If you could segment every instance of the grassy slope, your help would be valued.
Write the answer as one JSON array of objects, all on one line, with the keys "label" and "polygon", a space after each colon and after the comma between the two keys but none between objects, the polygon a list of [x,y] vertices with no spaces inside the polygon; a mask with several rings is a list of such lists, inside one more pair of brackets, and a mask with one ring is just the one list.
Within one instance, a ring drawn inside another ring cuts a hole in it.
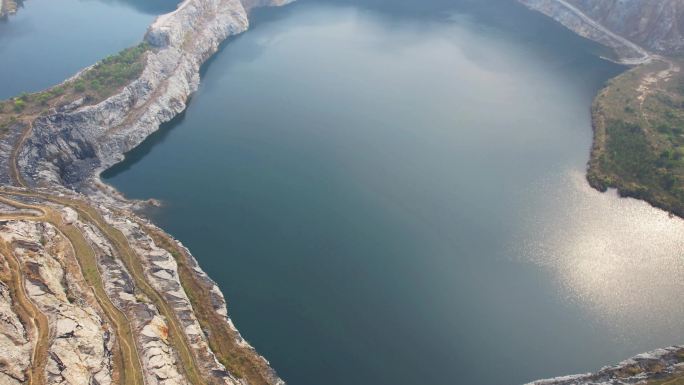
[{"label": "grassy slope", "polygon": [[593,106],[594,146],[588,172],[588,180],[592,186],[602,191],[610,187],[617,188],[621,195],[641,199],[684,218],[684,73],[675,70],[684,65],[684,59],[664,59],[632,69],[610,81],[597,97]]}]

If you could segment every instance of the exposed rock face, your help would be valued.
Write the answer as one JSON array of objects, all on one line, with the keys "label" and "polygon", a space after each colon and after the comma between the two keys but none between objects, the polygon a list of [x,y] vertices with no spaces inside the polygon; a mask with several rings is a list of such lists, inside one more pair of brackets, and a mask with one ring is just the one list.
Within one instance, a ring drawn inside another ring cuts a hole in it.
[{"label": "exposed rock face", "polygon": [[666,55],[684,53],[684,2],[679,0],[566,0],[612,31],[654,52]]},{"label": "exposed rock face", "polygon": [[613,31],[608,27],[603,25],[579,8],[574,5],[572,1],[568,0],[518,0],[522,3],[532,9],[541,12],[554,19],[573,31],[582,36],[600,43],[613,49],[622,63],[635,65],[643,63],[649,60],[649,53],[644,49],[638,45]]},{"label": "exposed rock face", "polygon": [[[12,221],[2,226],[0,237],[4,242],[14,245],[13,251],[25,271],[25,287],[30,299],[43,313],[48,315],[51,339],[39,343],[49,343],[46,382],[50,384],[68,384],[73,385],[93,383],[108,385],[112,383],[111,346],[110,332],[101,317],[99,308],[88,293],[77,274],[77,270],[70,268],[75,263],[69,255],[69,249],[65,240],[54,228],[48,224],[20,221]],[[24,355],[20,361],[30,359],[31,353],[22,348],[15,351]],[[2,352],[13,352],[12,348]],[[19,337],[18,342],[24,342]]]},{"label": "exposed rock face", "polygon": [[33,341],[29,340],[26,330],[16,314],[12,308],[13,304],[9,289],[5,284],[0,283],[0,351],[4,353],[2,358],[0,358],[0,384],[6,384],[11,385],[20,384],[26,380],[25,373],[30,364],[31,353],[33,346]]},{"label": "exposed rock face", "polygon": [[[238,380],[221,365],[209,347],[206,337],[194,314],[192,306],[182,286],[178,273],[177,264],[172,255],[167,251],[158,247],[154,242],[143,230],[138,223],[134,222],[127,218],[113,215],[110,211],[106,217],[109,222],[122,231],[137,254],[146,257],[141,260],[145,268],[146,278],[164,298],[178,317],[185,334],[191,346],[201,359],[199,363],[205,373],[211,373],[219,383],[232,384],[239,384]],[[154,318],[142,328],[141,334],[148,338],[157,340],[157,344],[164,340],[162,331],[169,328],[155,309],[148,309],[149,314],[154,314]],[[161,353],[172,349],[172,346],[154,347],[158,354],[155,361],[162,361]],[[139,317],[136,313],[130,317]],[[128,300],[135,300],[128,295]],[[119,297],[123,294],[119,291]],[[149,302],[148,298],[145,302]]]},{"label": "exposed rock face", "polygon": [[33,124],[33,130],[21,151],[18,162],[23,176],[30,185],[63,185],[87,191],[86,184],[94,183],[100,171],[122,160],[124,153],[139,144],[163,123],[168,121],[185,109],[187,98],[197,89],[199,82],[199,70],[202,63],[212,55],[226,38],[245,31],[248,27],[247,9],[260,5],[281,5],[290,1],[284,0],[245,0],[245,5],[239,0],[186,0],[174,12],[161,16],[150,26],[145,39],[153,48],[147,59],[147,64],[140,78],[134,81],[121,92],[94,106],[85,106],[75,103],[62,110],[37,119]]},{"label": "exposed rock face", "polygon": [[546,14],[580,35],[596,41],[614,49],[621,60],[627,64],[641,64],[648,59],[648,51],[664,55],[678,55],[684,53],[684,2],[678,0],[518,0],[528,7]]},{"label": "exposed rock face", "polygon": [[[220,358],[211,348],[205,324],[201,324],[180,277],[176,261],[169,251],[156,245],[143,227],[158,229],[129,210],[135,206],[99,183],[99,172],[122,160],[125,153],[186,108],[186,100],[198,88],[200,65],[215,53],[225,39],[248,29],[248,10],[258,6],[287,4],[291,0],[184,0],[174,12],[158,17],[148,30],[145,40],[150,46],[142,74],[118,93],[95,105],[87,105],[80,100],[36,118],[29,127],[16,123],[0,141],[1,157],[10,166],[16,147],[16,171],[27,184],[21,192],[41,195],[21,196],[4,191],[0,195],[29,204],[59,210],[63,224],[53,226],[47,216],[38,209],[0,203],[0,217],[33,216],[37,221],[14,219],[0,223],[0,241],[23,245],[16,249],[17,259],[32,274],[25,274],[27,295],[48,318],[51,340],[44,366],[46,382],[58,384],[109,384],[118,382],[117,365],[112,357],[122,343],[134,349],[133,372],[140,373],[146,385],[184,385],[194,383],[237,385],[276,385],[284,383],[269,366],[239,334],[228,317],[225,300],[217,287],[190,257],[194,277],[211,288],[208,309],[217,315],[221,325],[231,331],[228,335],[238,348]],[[30,334],[13,309],[12,298],[4,285],[0,287],[0,384],[20,384],[27,380],[26,375],[35,365],[30,359],[39,337]],[[63,225],[80,234],[92,253],[103,294],[91,291],[79,275],[82,268],[69,253],[71,236],[64,237],[55,228]],[[97,222],[74,209],[78,206],[43,198],[65,196],[84,203],[101,216],[104,223]],[[131,333],[120,338],[108,320],[114,320],[112,313],[122,314]],[[10,168],[0,171],[0,184],[20,184]],[[114,229],[125,237],[125,245],[117,244],[103,228]],[[244,373],[233,373],[221,363],[233,360]],[[192,380],[189,366],[196,367],[201,380]],[[130,250],[136,261],[124,260],[122,250]],[[14,354],[4,355],[9,348]],[[49,242],[40,235],[49,235]]]},{"label": "exposed rock face", "polygon": [[661,379],[668,379],[684,370],[684,346],[676,346],[638,355],[613,366],[603,368],[598,373],[567,376],[533,382],[527,385],[622,385],[645,384],[649,381],[653,381]]},{"label": "exposed rock face", "polygon": [[77,226],[86,237],[96,253],[102,276],[108,296],[116,307],[122,310],[130,321],[135,335],[137,346],[141,352],[140,358],[147,385],[184,385],[189,384],[180,373],[179,364],[175,350],[169,343],[167,334],[168,326],[164,319],[148,297],[137,289],[129,272],[115,254],[106,238],[90,225],[75,218],[72,223]]}]

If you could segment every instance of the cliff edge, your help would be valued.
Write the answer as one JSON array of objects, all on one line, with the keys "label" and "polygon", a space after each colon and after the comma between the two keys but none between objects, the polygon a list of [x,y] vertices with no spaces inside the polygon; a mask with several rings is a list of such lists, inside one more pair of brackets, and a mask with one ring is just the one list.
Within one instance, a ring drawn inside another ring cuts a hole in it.
[{"label": "cliff edge", "polygon": [[185,0],[171,13],[158,17],[150,27],[142,44],[99,62],[49,90],[0,102],[0,338],[0,352],[11,352],[0,357],[0,383],[14,385],[29,383],[71,384],[198,385],[284,385],[268,362],[239,334],[228,315],[228,306],[219,288],[202,270],[188,249],[134,211],[139,203],[128,201],[100,181],[98,173],[123,159],[123,154],[186,108],[187,99],[198,88],[200,66],[217,51],[223,40],[247,30],[249,11],[256,6],[286,5],[287,0]]}]

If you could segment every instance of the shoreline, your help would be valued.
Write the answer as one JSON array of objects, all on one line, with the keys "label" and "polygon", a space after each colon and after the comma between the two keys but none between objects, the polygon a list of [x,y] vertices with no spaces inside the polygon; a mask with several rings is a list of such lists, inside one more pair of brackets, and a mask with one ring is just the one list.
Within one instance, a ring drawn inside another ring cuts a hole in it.
[{"label": "shoreline", "polygon": [[[618,385],[641,384],[648,385],[679,384],[684,377],[684,345],[676,345],[640,354],[612,366],[606,366],[594,373],[562,376],[549,379],[533,381],[525,385]],[[522,4],[534,11],[540,12],[553,19],[577,34],[612,49],[618,57],[617,63],[632,67],[611,80],[618,79],[630,72],[650,65],[661,60],[672,65],[670,60],[658,55],[653,55],[643,48],[606,28],[564,0],[517,0]],[[591,107],[591,116],[593,136],[590,155],[585,174],[585,180],[595,190],[604,193],[610,188],[615,188],[621,198],[632,198],[644,201],[653,207],[665,211],[670,215],[684,219],[684,209],[655,198],[648,192],[631,190],[620,183],[610,182],[611,178],[599,165],[601,155],[605,150],[606,133],[605,120],[598,105],[601,95],[611,86],[606,86],[596,95]]]},{"label": "shoreline", "polygon": [[[248,30],[248,11],[258,6],[278,6],[287,4],[291,0],[184,0],[173,12],[157,17],[149,27],[144,40],[151,48],[146,52],[144,68],[138,77],[100,102],[91,105],[83,98],[35,115],[23,116],[9,124],[0,140],[7,166],[0,173],[6,187],[0,188],[0,194],[12,202],[18,198],[46,207],[56,205],[75,223],[83,238],[99,250],[94,263],[104,287],[99,296],[112,299],[133,331],[133,337],[118,341],[140,353],[140,368],[124,367],[116,358],[110,364],[104,376],[143,376],[147,385],[153,385],[164,379],[163,384],[200,384],[206,382],[228,384],[280,385],[284,383],[261,355],[242,337],[230,319],[225,299],[217,285],[201,268],[194,256],[177,240],[132,210],[141,202],[131,201],[101,180],[100,173],[123,159],[124,153],[140,144],[147,137],[184,110],[189,99],[199,86],[201,65],[216,53],[223,40]],[[14,216],[6,233],[14,234],[14,226],[23,226],[26,219]],[[121,357],[120,344],[115,344],[108,353],[108,357]],[[129,296],[127,287],[133,287],[148,299]],[[103,260],[107,249],[116,251],[114,261]],[[146,305],[155,316],[143,316],[138,309]],[[55,88],[83,77],[82,70]],[[118,331],[123,325],[110,319],[110,327]],[[46,365],[54,361],[54,357],[42,361]],[[122,275],[129,278],[123,280],[112,278]]]},{"label": "shoreline", "polygon": [[605,366],[595,373],[591,373],[563,376],[542,380],[534,381],[524,385],[616,385],[645,384],[647,380],[649,385],[653,381],[668,380],[681,373],[684,356],[684,346],[672,346],[640,354],[611,366]]},{"label": "shoreline", "polygon": [[[629,197],[645,201],[653,207],[666,211],[671,215],[684,219],[684,208],[681,203],[681,197],[656,184],[638,178],[633,180],[626,178],[608,167],[604,158],[604,154],[609,151],[607,141],[611,138],[607,132],[616,119],[624,118],[615,114],[612,101],[617,93],[628,100],[634,98],[641,101],[641,106],[633,106],[627,103],[624,108],[638,110],[642,117],[643,123],[640,128],[646,132],[654,128],[646,114],[647,108],[644,103],[649,94],[666,90],[671,78],[677,76],[680,71],[681,61],[655,55],[651,63],[633,68],[611,80],[610,84],[603,88],[596,97],[592,105],[592,126],[594,137],[590,159],[587,170],[587,178],[590,185],[597,190],[602,192],[609,188],[615,188],[621,197]],[[636,95],[625,91],[631,89],[632,78],[638,79],[638,83]],[[633,120],[628,114],[624,114],[625,121]],[[658,67],[669,67],[664,70]]]},{"label": "shoreline", "polygon": [[[126,234],[133,234],[148,227],[153,233],[158,231],[172,243],[166,251],[173,256],[173,249],[184,255],[195,279],[213,293],[211,306],[215,312],[226,319],[230,329],[237,334],[238,343],[265,363],[266,384],[283,384],[268,364],[239,334],[228,317],[225,299],[216,285],[200,266],[187,248],[146,219],[132,213],[132,209],[138,202],[127,199],[113,187],[101,180],[100,173],[123,160],[124,153],[137,146],[161,125],[185,110],[188,99],[199,85],[199,72],[202,64],[212,56],[224,40],[248,29],[247,11],[250,7],[266,5],[284,5],[289,1],[251,1],[215,0],[212,4],[231,4],[236,7],[222,16],[231,21],[214,36],[200,36],[202,46],[193,46],[194,35],[188,40],[188,32],[178,33],[183,23],[199,18],[203,7],[211,4],[213,0],[185,0],[175,11],[157,18],[150,27],[144,40],[155,48],[140,77],[107,99],[95,105],[76,105],[70,110],[52,113],[35,119],[36,124],[27,136],[28,143],[20,143],[16,164],[18,177],[27,179],[27,186],[16,191],[35,191],[47,195],[61,194],[82,200],[99,212],[108,224]],[[644,373],[653,368],[653,358],[666,367],[662,374],[672,375],[678,367],[672,360],[682,354],[683,346],[659,350],[650,355],[644,354],[594,375],[573,376],[535,382],[539,385],[559,384],[576,384],[580,381],[595,381],[602,376],[622,375],[624,371],[637,365],[642,371],[633,375],[634,379],[643,380]],[[139,253],[145,253],[148,246],[158,254],[161,241],[153,239],[151,243],[139,238],[141,246],[134,249]],[[226,366],[212,354],[216,349],[206,351],[207,364],[215,367]],[[624,64],[637,65],[647,62],[651,57],[626,57]],[[154,281],[153,287],[161,292],[168,282]],[[625,44],[623,48],[633,53],[640,52]],[[239,383],[239,379],[229,374],[230,383]],[[211,345],[211,340],[205,331],[205,343]],[[203,324],[194,318],[188,325]],[[183,278],[176,278],[179,284],[185,288]],[[139,222],[135,224],[125,223],[126,219]],[[189,308],[191,312],[196,308],[196,303]],[[19,193],[4,191],[13,196]],[[55,139],[61,147],[55,148]],[[181,275],[176,264],[177,277]],[[185,306],[193,300],[188,298]]]},{"label": "shoreline", "polygon": [[[672,64],[671,60],[663,56],[651,53],[634,43],[616,34],[592,19],[581,11],[564,0],[516,0],[533,11],[539,12],[556,21],[578,35],[612,49],[617,54],[617,59],[600,57],[605,60],[630,67],[624,72],[611,80],[615,80],[620,78],[630,71],[661,61]],[[627,187],[624,183],[610,182],[611,178],[599,165],[599,156],[604,150],[605,124],[598,105],[600,96],[609,87],[606,86],[596,95],[591,107],[591,116],[593,136],[589,159],[587,163],[585,174],[587,182],[591,187],[600,192],[605,192],[610,188],[616,189],[620,197],[643,200],[653,207],[667,212],[671,215],[684,219],[684,208],[671,202],[666,202],[662,199],[654,197],[647,191]]]}]

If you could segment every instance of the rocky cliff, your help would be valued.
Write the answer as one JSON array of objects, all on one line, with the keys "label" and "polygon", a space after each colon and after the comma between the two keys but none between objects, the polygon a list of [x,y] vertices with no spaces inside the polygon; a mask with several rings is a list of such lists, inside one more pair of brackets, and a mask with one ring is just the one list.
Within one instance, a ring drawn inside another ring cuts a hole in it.
[{"label": "rocky cliff", "polygon": [[247,10],[256,5],[284,5],[288,0],[245,0],[245,5],[239,0],[189,0],[182,3],[176,11],[159,17],[149,28],[145,39],[153,48],[148,56],[145,68],[141,76],[118,93],[95,105],[85,105],[83,99],[35,120],[32,129],[19,154],[19,169],[28,186],[45,185],[61,185],[82,189],[95,182],[100,171],[122,160],[123,154],[139,144],[163,123],[168,121],[185,109],[187,99],[198,87],[200,65],[218,49],[220,43],[230,36],[244,32],[248,27]]},{"label": "rocky cliff", "polygon": [[684,3],[680,0],[559,0],[518,0],[533,10],[541,12],[553,18],[580,35],[596,41],[614,49],[621,61],[627,64],[640,64],[648,60],[650,52],[666,55],[676,55],[684,53]]},{"label": "rocky cliff", "polygon": [[215,53],[224,40],[247,29],[249,11],[256,6],[284,5],[290,0],[185,0],[171,13],[156,18],[144,38],[149,47],[140,76],[95,105],[84,97],[56,107],[49,105],[40,113],[19,115],[0,137],[1,158],[0,185],[0,353],[0,383],[110,384],[182,385],[186,384],[267,385],[284,384],[267,362],[245,341],[231,322],[223,295],[185,247],[133,211],[136,206],[99,182],[99,172],[122,159],[124,153],[141,143],[151,133],[185,109],[188,98],[198,88],[200,65]]},{"label": "rocky cliff", "polygon": [[567,0],[587,15],[612,31],[649,50],[660,54],[669,55],[684,53],[684,2],[680,0],[579,0]]},{"label": "rocky cliff", "polygon": [[612,385],[663,384],[668,383],[673,385],[681,383],[672,380],[673,376],[680,375],[684,367],[682,363],[684,359],[684,347],[677,346],[638,355],[613,366],[605,367],[596,373],[566,376],[532,382],[526,385]]},{"label": "rocky cliff", "polygon": [[[186,248],[132,211],[133,205],[99,182],[99,172],[122,159],[124,153],[141,143],[149,135],[186,108],[188,97],[198,88],[200,65],[210,57],[224,40],[248,29],[248,11],[255,6],[286,4],[289,0],[185,0],[176,11],[158,18],[150,27],[145,38],[150,47],[141,76],[96,105],[83,98],[12,125],[0,140],[0,182],[0,246],[0,351],[12,353],[0,355],[0,383],[137,384],[209,384],[274,385],[283,383],[262,357],[242,338],[230,320],[225,300],[219,289],[202,270]],[[610,28],[608,15],[602,24],[592,12],[609,12],[610,8],[591,9],[580,1],[522,0],[527,5],[550,15],[582,34],[614,48],[625,62],[636,63],[649,59],[649,52]],[[680,351],[670,349],[656,354],[652,361],[637,359],[640,372],[630,363],[592,375],[550,380],[538,384],[633,383],[647,373],[673,373]],[[649,49],[656,51],[677,46],[672,33],[656,33],[652,31],[640,33]],[[641,361],[658,363],[642,366]]]}]

